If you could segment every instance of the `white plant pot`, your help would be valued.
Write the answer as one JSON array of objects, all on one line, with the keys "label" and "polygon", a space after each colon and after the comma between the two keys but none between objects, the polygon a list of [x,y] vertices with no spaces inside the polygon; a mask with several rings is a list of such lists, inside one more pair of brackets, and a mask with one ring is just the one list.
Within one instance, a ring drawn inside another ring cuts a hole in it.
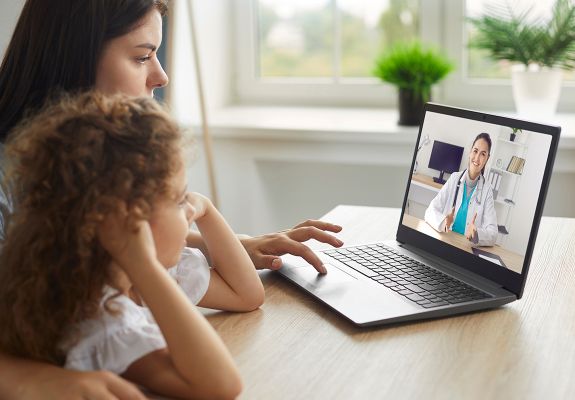
[{"label": "white plant pot", "polygon": [[523,65],[515,65],[512,69],[512,81],[513,95],[517,113],[520,115],[532,117],[546,117],[553,116],[556,111],[561,89],[562,79],[562,69],[556,68],[540,67],[536,65],[531,65],[528,69]]}]

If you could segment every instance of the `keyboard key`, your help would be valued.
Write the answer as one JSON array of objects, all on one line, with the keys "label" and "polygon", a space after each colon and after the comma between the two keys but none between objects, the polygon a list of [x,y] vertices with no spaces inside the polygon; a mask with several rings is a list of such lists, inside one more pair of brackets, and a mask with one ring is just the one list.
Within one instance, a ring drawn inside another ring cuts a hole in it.
[{"label": "keyboard key", "polygon": [[372,277],[380,275],[379,274],[363,266],[359,263],[355,261],[346,261],[345,264],[357,271],[369,277]]},{"label": "keyboard key", "polygon": [[425,298],[416,293],[412,293],[414,294],[409,294],[404,297],[406,297],[411,300],[414,301],[421,301],[426,300]]},{"label": "keyboard key", "polygon": [[411,290],[416,293],[425,291],[418,286],[413,284],[409,284],[404,286],[410,290]]}]

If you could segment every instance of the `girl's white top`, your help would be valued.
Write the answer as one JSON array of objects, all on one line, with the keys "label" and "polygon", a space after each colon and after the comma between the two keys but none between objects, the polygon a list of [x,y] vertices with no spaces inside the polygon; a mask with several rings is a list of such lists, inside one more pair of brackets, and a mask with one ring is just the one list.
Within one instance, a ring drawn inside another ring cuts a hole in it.
[{"label": "girl's white top", "polygon": [[[99,316],[93,319],[81,322],[78,327],[79,335],[71,345],[64,344],[63,347],[67,352],[65,368],[84,371],[93,370],[108,370],[117,374],[123,373],[134,362],[149,353],[166,347],[166,343],[160,330],[148,308],[139,306],[128,297],[122,294],[110,302],[111,308],[121,310],[117,315],[113,315],[104,309],[104,301],[118,292],[107,286],[101,305],[101,312]],[[206,257],[197,249],[185,248],[178,264],[167,271],[174,278],[193,304],[197,304],[204,296],[208,288],[210,276],[210,272]]]}]

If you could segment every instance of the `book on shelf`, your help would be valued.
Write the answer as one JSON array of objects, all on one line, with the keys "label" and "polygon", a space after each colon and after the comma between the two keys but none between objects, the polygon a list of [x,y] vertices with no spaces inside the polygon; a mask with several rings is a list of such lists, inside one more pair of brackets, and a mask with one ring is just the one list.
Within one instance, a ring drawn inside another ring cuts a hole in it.
[{"label": "book on shelf", "polygon": [[516,156],[512,156],[512,157],[507,167],[507,171],[512,173],[519,174],[519,175],[522,173],[524,164],[525,163],[525,159]]}]

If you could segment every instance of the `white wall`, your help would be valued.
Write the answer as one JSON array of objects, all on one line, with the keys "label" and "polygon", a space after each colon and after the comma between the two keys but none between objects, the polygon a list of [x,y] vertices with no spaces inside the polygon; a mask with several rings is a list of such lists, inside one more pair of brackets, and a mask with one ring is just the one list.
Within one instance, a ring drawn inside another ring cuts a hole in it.
[{"label": "white wall", "polygon": [[524,157],[525,163],[522,175],[516,179],[520,179],[517,185],[517,189],[514,198],[516,205],[512,209],[512,218],[509,227],[509,235],[504,245],[507,248],[520,254],[524,254],[526,249],[533,221],[538,198],[550,146],[551,141],[550,136],[531,132],[524,131],[524,135],[528,135],[524,143],[528,146]]},{"label": "white wall", "polygon": [[[232,95],[232,77],[235,70],[232,59],[232,31],[231,0],[218,0],[202,1],[194,0],[193,7],[201,74],[202,76],[208,120],[210,119],[211,111],[230,103]],[[174,115],[184,125],[196,124],[200,119],[200,109],[196,76],[196,70],[192,51],[189,8],[186,1],[178,0],[170,2],[170,12],[172,17],[173,25],[171,32],[173,36],[173,55],[176,61],[170,61],[171,68],[169,101]]]},{"label": "white wall", "polygon": [[25,0],[0,0],[0,59],[3,59],[5,50],[10,40],[19,15],[24,4]]}]

